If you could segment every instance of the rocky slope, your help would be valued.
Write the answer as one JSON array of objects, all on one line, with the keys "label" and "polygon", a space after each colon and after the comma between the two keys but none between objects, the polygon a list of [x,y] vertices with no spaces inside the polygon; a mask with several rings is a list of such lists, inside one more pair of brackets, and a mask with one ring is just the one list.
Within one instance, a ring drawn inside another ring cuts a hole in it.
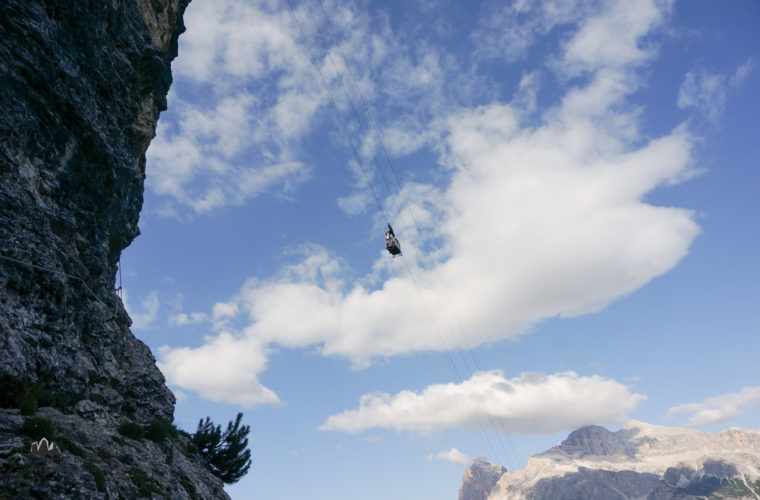
[{"label": "rocky slope", "polygon": [[[220,482],[203,468],[196,455],[188,451],[186,435],[159,436],[155,441],[127,438],[116,431],[119,425],[130,422],[144,427],[172,420],[174,399],[148,348],[129,332],[130,321],[114,289],[117,264],[122,250],[138,235],[138,216],[141,211],[146,149],[151,140],[171,82],[170,62],[177,54],[177,39],[183,30],[182,15],[189,0],[5,0],[0,3],[0,283],[0,498],[129,498],[163,495],[173,498],[226,498]],[[49,433],[67,449],[49,456],[29,455],[27,446],[37,433]]]},{"label": "rocky slope", "polygon": [[[479,496],[462,497],[463,490],[475,491],[478,485],[467,483],[476,479],[466,474],[459,500],[554,499],[617,499],[682,500],[711,498],[760,499],[760,431],[734,428],[715,434],[686,429],[656,426],[630,420],[616,433],[597,426],[585,427],[573,432],[559,445],[529,459],[526,467],[520,470],[506,472],[489,488],[490,479],[480,487],[484,493]],[[489,465],[480,463],[480,469]]]}]

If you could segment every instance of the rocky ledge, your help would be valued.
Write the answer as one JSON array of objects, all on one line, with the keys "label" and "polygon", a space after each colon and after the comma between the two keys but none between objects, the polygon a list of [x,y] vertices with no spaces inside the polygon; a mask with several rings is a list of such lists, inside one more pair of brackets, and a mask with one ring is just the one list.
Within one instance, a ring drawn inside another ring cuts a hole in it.
[{"label": "rocky ledge", "polygon": [[[178,37],[184,30],[182,16],[189,0],[5,0],[0,3],[0,181],[0,498],[130,498],[160,496],[175,498],[226,498],[220,481],[206,471],[188,445],[188,438],[171,427],[175,400],[147,347],[130,333],[129,318],[115,290],[115,275],[121,252],[138,234],[138,217],[142,206],[146,148],[150,143],[171,82],[170,62],[177,56]],[[42,430],[62,446],[58,453],[46,455],[29,454],[31,442]],[[130,439],[117,431],[125,425],[168,430],[155,441]]]}]

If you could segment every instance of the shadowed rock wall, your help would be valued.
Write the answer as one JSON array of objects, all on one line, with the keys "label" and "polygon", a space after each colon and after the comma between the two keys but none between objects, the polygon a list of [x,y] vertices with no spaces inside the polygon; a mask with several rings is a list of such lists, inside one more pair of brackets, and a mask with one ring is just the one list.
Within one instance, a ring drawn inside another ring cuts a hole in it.
[{"label": "shadowed rock wall", "polygon": [[[148,348],[129,331],[130,320],[115,291],[115,273],[121,251],[139,234],[138,219],[142,205],[146,149],[154,135],[159,113],[166,108],[166,97],[171,81],[170,63],[177,54],[177,38],[184,29],[182,16],[189,0],[3,0],[0,4],[0,266],[0,371],[7,380],[35,382],[35,391],[46,394],[36,415],[55,424],[57,437],[73,443],[75,453],[65,452],[45,457],[25,454],[22,427],[31,416],[18,409],[0,409],[0,497],[89,498],[143,497],[151,484],[171,498],[225,497],[220,485],[186,449],[187,437],[155,443],[121,438],[115,428],[126,420],[142,424],[173,418],[174,399]],[[104,482],[97,482],[92,467],[105,472]]]},{"label": "shadowed rock wall", "polygon": [[[130,322],[114,290],[115,269],[121,252],[139,233],[137,222],[142,203],[146,147],[153,136],[159,112],[166,107],[165,96],[171,82],[169,63],[177,54],[177,38],[182,29],[181,16],[187,1],[57,1],[5,0],[0,7],[0,138],[0,255],[17,260],[0,259],[0,368],[15,375],[45,382],[85,399],[91,399],[109,410],[143,421],[172,416],[174,400],[148,349],[128,331]],[[144,20],[153,21],[150,31]]]}]

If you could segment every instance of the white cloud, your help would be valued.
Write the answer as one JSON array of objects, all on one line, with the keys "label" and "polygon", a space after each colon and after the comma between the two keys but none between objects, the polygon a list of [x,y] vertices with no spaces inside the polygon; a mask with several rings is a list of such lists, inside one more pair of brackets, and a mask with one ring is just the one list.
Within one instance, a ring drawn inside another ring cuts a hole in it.
[{"label": "white cloud", "polygon": [[[301,42],[300,33],[280,1],[237,2],[224,0],[212,4],[191,3],[184,17],[188,30],[180,39],[179,58],[172,64],[175,80],[170,93],[169,112],[163,115],[156,137],[148,151],[147,186],[165,200],[156,213],[178,217],[186,208],[195,213],[207,213],[226,205],[240,205],[268,191],[287,192],[308,178],[312,168],[300,159],[302,142],[316,126],[326,120],[329,127],[336,127],[326,95]],[[458,75],[471,86],[478,79],[464,73],[431,45],[413,39],[412,50],[402,40],[405,34],[392,32],[387,19],[373,19],[355,3],[327,3],[341,45],[336,44],[322,15],[315,17],[306,3],[296,7],[295,14],[307,36],[316,63],[329,86],[354,138],[364,155],[378,154],[367,125],[352,121],[347,93],[351,95],[355,106],[359,106],[359,98],[342,56],[348,59],[364,98],[368,101],[380,126],[392,120],[390,128],[407,132],[402,137],[389,134],[388,147],[391,151],[421,146],[431,135],[424,132],[437,108],[455,106],[442,90]],[[347,139],[334,136],[345,147]]]},{"label": "white cloud", "polygon": [[672,415],[685,414],[689,415],[688,424],[694,426],[699,426],[722,422],[739,416],[751,409],[760,408],[760,386],[754,387],[744,387],[740,391],[706,398],[702,402],[683,404],[672,407],[668,410],[668,414]]},{"label": "white cloud", "polygon": [[214,305],[213,310],[213,318],[216,320],[224,318],[231,318],[238,314],[238,306],[234,303],[229,303],[219,302]]},{"label": "white cloud", "polygon": [[208,320],[208,315],[204,313],[200,312],[194,312],[189,315],[185,313],[179,313],[172,315],[169,319],[169,324],[173,326],[183,326],[191,324],[196,324],[201,323]]},{"label": "white cloud", "polygon": [[700,112],[713,122],[718,120],[724,111],[729,90],[739,88],[754,70],[756,64],[754,58],[750,58],[739,66],[735,72],[730,77],[722,73],[715,73],[700,69],[696,69],[687,73],[682,84],[679,89],[677,101],[678,107],[684,109],[693,109]]},{"label": "white cloud", "polygon": [[726,75],[710,73],[700,70],[694,70],[687,73],[678,93],[677,103],[678,107],[683,109],[694,108],[704,113],[710,120],[714,121],[718,119],[722,113],[725,106],[727,90],[727,80]]},{"label": "white cloud", "polygon": [[472,458],[459,451],[457,448],[451,448],[450,450],[428,455],[428,461],[436,460],[440,460],[447,461],[453,464],[459,465],[463,465],[468,464],[472,462]]},{"label": "white cloud", "polygon": [[123,303],[132,321],[131,329],[136,330],[142,330],[148,328],[157,318],[160,306],[160,301],[157,291],[151,291],[140,303],[140,310],[135,309],[129,304],[127,291],[123,289]]},{"label": "white cloud", "polygon": [[259,137],[262,125],[254,120],[259,111],[253,98],[245,93],[221,99],[214,107],[207,109],[179,100],[172,106],[180,116],[179,123],[174,126],[161,121],[156,136],[147,154],[149,165],[147,184],[153,191],[191,208],[197,213],[205,213],[228,204],[238,205],[275,187],[285,191],[292,185],[307,179],[309,170],[303,163],[290,158],[287,151],[271,137]]},{"label": "white cloud", "polygon": [[482,423],[497,432],[547,434],[602,422],[619,422],[646,397],[640,394],[631,394],[627,387],[615,381],[597,376],[581,377],[573,372],[567,372],[549,375],[537,373],[525,373],[507,380],[500,371],[477,372],[461,384],[438,384],[429,386],[419,393],[406,390],[393,395],[382,393],[365,394],[360,398],[359,408],[330,416],[319,429],[354,434],[377,428],[416,432],[424,434],[451,428],[474,429]]},{"label": "white cloud", "polygon": [[[318,247],[305,247],[303,261],[268,279],[249,279],[230,303],[236,303],[247,322],[236,336],[224,339],[231,352],[259,349],[249,355],[266,360],[265,348],[273,344],[294,348],[316,348],[321,354],[345,357],[357,367],[367,366],[374,358],[457,348],[464,344],[459,324],[471,346],[515,337],[546,318],[573,316],[597,311],[674,267],[686,254],[699,229],[689,210],[651,205],[643,200],[653,189],[682,181],[691,174],[691,138],[682,126],[655,140],[642,137],[637,126],[638,111],[625,105],[625,97],[638,86],[635,69],[652,54],[638,45],[641,37],[660,22],[670,3],[644,2],[627,27],[620,25],[632,7],[626,2],[615,2],[581,24],[563,46],[566,69],[591,72],[587,80],[567,89],[566,94],[536,122],[524,123],[518,94],[513,105],[498,103],[462,109],[436,117],[442,164],[449,170],[449,184],[441,187],[410,183],[392,200],[411,199],[415,205],[391,216],[404,252],[403,260],[380,257],[371,276],[352,281],[339,258]],[[601,34],[614,34],[620,28],[620,38],[605,50],[593,48]],[[433,245],[439,263],[434,270],[421,249],[421,237]],[[438,71],[442,58],[428,60],[419,74]],[[531,90],[537,83],[528,75],[522,85],[529,105]],[[229,391],[227,401],[236,402],[236,392]]]},{"label": "white cloud", "polygon": [[[472,345],[516,336],[537,321],[554,316],[571,316],[597,311],[615,299],[633,291],[678,263],[699,231],[688,210],[652,206],[641,201],[645,194],[658,186],[677,181],[688,173],[689,139],[681,130],[633,150],[626,150],[625,143],[590,121],[556,123],[531,132],[520,130],[510,106],[494,105],[462,113],[450,119],[449,153],[445,161],[456,170],[448,191],[428,197],[439,202],[433,213],[443,217],[428,217],[422,206],[414,212],[424,231],[428,220],[438,222],[425,237],[442,239],[444,259],[435,270],[414,267],[423,264],[408,212],[401,215],[396,229],[413,272],[410,276],[399,267],[377,290],[357,284],[347,286],[324,269],[340,270],[340,263],[324,250],[314,250],[304,262],[312,273],[284,274],[269,280],[249,280],[236,298],[251,320],[246,332],[250,338],[291,347],[318,346],[324,355],[336,354],[350,359],[358,366],[366,366],[374,356],[384,357],[424,350],[442,350],[439,327],[446,333],[454,315],[463,326]],[[437,328],[431,323],[428,308],[438,317],[445,297],[447,302]],[[448,287],[445,293],[439,284],[439,276]]]},{"label": "white cloud", "polygon": [[740,87],[749,76],[754,70],[756,66],[755,58],[750,57],[747,61],[737,68],[736,72],[731,76],[730,81],[731,85],[735,87]]},{"label": "white cloud", "polygon": [[[170,97],[170,113],[162,118],[156,137],[148,151],[148,187],[168,200],[161,212],[172,213],[173,204],[184,205],[196,213],[206,213],[228,204],[239,205],[269,190],[287,190],[308,177],[309,168],[291,154],[290,138],[302,132],[311,122],[311,117],[324,102],[324,98],[296,36],[288,15],[279,9],[279,3],[259,2],[255,5],[222,0],[212,5],[201,3],[190,5],[184,18],[189,31],[180,38],[179,57],[173,65],[175,80]],[[278,79],[271,76],[281,72],[284,76]],[[257,88],[255,98],[250,92],[250,88]]]},{"label": "white cloud", "polygon": [[558,26],[576,22],[589,14],[593,8],[599,9],[599,2],[579,0],[552,0],[539,2],[524,1],[506,2],[498,2],[487,8],[479,27],[472,35],[477,47],[476,57],[488,59],[503,59],[510,62],[526,57],[530,48],[535,44],[538,38],[549,33]]},{"label": "white cloud", "polygon": [[640,63],[652,56],[652,51],[642,45],[641,38],[660,23],[672,4],[672,0],[643,0],[635,2],[624,0],[614,0],[600,5],[599,14],[586,17],[581,23],[578,31],[566,44],[563,65],[567,69],[596,71],[602,68],[619,68],[627,65]]},{"label": "white cloud", "polygon": [[279,399],[276,394],[259,382],[258,374],[266,368],[266,350],[251,340],[240,341],[227,332],[223,332],[210,342],[196,349],[184,347],[171,349],[166,346],[159,348],[160,360],[157,364],[165,375],[169,384],[192,389],[208,400],[220,402],[235,402],[247,408],[262,404],[279,404]]}]

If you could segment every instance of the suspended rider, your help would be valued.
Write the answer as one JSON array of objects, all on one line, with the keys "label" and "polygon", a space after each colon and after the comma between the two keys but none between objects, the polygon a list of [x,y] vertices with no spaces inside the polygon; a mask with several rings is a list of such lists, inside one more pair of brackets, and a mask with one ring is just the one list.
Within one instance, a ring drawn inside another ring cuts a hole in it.
[{"label": "suspended rider", "polygon": [[396,237],[394,232],[390,224],[388,222],[388,230],[385,231],[386,244],[386,248],[393,257],[397,255],[401,255],[400,243]]}]

